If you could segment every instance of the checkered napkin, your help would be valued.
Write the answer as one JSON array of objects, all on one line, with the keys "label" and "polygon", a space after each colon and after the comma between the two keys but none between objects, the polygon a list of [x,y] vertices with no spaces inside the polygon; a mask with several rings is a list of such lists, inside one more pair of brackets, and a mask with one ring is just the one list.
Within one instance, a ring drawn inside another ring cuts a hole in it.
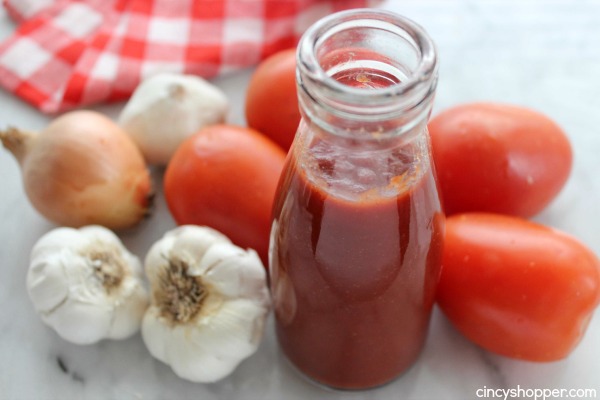
[{"label": "checkered napkin", "polygon": [[0,45],[0,85],[24,99],[45,113],[55,113],[86,105],[127,99],[141,80],[157,72],[166,71],[200,75],[209,78],[251,66],[278,50],[293,46],[307,27],[319,18],[342,9],[369,6],[370,0],[16,0],[3,0],[9,15],[19,24],[14,34]]}]

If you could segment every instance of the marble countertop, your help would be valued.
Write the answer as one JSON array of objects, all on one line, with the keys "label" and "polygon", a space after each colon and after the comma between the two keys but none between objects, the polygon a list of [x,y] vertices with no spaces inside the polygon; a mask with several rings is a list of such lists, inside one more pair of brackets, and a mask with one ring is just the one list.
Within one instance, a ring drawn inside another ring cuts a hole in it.
[{"label": "marble countertop", "polygon": [[[37,317],[26,294],[25,279],[30,249],[38,238],[54,226],[42,218],[29,204],[24,194],[16,161],[6,152],[0,151],[0,304],[0,399],[287,399],[476,399],[481,388],[594,389],[600,398],[600,312],[596,313],[582,342],[566,360],[552,363],[530,363],[500,357],[482,350],[462,337],[436,308],[426,347],[417,364],[403,376],[387,386],[367,392],[334,392],[315,387],[298,376],[288,365],[278,350],[271,320],[259,351],[241,364],[231,376],[216,384],[204,385],[187,382],[176,377],[169,368],[151,357],[138,335],[124,341],[106,341],[90,346],[78,346],[63,341]],[[532,107],[554,118],[570,136],[575,154],[574,169],[567,185],[555,201],[535,219],[574,235],[600,255],[600,49],[600,2],[559,0],[461,1],[388,0],[382,7],[395,10],[419,22],[430,32],[437,44],[441,62],[440,77],[435,112],[455,104],[478,100],[500,101]],[[141,226],[120,235],[127,247],[139,255],[144,255],[151,244],[174,225],[159,191],[155,214]],[[12,124],[31,129],[40,129],[49,119],[5,91],[0,91],[0,127]],[[251,71],[245,71],[215,81],[229,96],[233,104],[229,119],[230,123],[243,124],[243,105],[245,88]],[[7,37],[15,27],[0,10],[0,39]],[[95,107],[114,118],[123,105]],[[159,174],[155,174],[157,188],[161,184]]]}]

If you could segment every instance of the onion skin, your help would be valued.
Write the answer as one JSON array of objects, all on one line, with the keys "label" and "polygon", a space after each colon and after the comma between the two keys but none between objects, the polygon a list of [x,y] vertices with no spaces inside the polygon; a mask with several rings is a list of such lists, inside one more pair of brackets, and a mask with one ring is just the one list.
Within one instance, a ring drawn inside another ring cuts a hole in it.
[{"label": "onion skin", "polygon": [[152,196],[152,182],[141,153],[129,136],[110,119],[94,111],[74,111],[60,116],[38,134],[22,132],[13,128],[0,133],[0,137],[7,148],[15,155],[21,166],[24,188],[29,199],[38,212],[48,219],[60,225],[74,227],[96,224],[112,229],[121,229],[133,226],[148,214]]}]

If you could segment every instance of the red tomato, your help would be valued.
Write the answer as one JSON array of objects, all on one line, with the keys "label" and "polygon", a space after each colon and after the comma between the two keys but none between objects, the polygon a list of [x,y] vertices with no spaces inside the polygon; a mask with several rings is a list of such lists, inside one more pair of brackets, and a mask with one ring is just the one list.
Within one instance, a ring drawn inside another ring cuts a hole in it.
[{"label": "red tomato", "polygon": [[592,252],[574,238],[558,231],[520,218],[496,214],[470,213],[453,216],[447,219],[443,266],[437,294],[438,304],[449,319],[464,335],[485,349],[505,356],[533,361],[551,361],[564,358],[573,350],[583,336],[594,311],[600,300],[600,261]]},{"label": "red tomato", "polygon": [[263,61],[257,68],[252,76],[247,90],[245,108],[245,113],[248,126],[257,130],[270,138],[287,151],[292,143],[301,117],[298,104],[295,77],[296,62],[295,55],[295,49],[288,49],[276,53]]},{"label": "red tomato", "polygon": [[210,226],[226,235],[236,244],[244,248],[252,248],[257,251],[266,266],[271,222],[271,210],[280,173],[284,165],[285,152],[266,137],[251,129],[225,125],[213,125],[205,128],[182,143],[173,156],[166,169],[164,180],[164,191],[169,210],[178,224],[190,224]]},{"label": "red tomato", "polygon": [[572,164],[572,154],[570,144],[563,131],[552,121],[545,116],[534,111],[515,106],[487,103],[474,103],[451,108],[433,118],[429,124],[433,155],[446,213],[450,214],[473,211],[496,212],[529,218],[541,211],[559,192],[568,178]]}]

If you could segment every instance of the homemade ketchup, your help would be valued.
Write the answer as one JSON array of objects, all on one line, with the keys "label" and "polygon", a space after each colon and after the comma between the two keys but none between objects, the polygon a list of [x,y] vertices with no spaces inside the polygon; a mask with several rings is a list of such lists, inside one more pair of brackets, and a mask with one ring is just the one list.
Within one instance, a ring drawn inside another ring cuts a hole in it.
[{"label": "homemade ketchup", "polygon": [[[330,50],[320,57],[311,35],[322,34],[340,21],[361,19],[363,24],[383,18],[412,26],[410,22],[387,12],[358,10],[334,14],[305,34],[299,49],[299,74],[299,96],[303,118],[280,180],[273,212],[270,253],[271,290],[275,308],[277,336],[282,350],[295,367],[316,382],[335,388],[362,389],[384,384],[408,369],[417,359],[425,340],[439,274],[444,225],[426,126],[435,86],[435,65],[425,73],[416,66],[413,74],[424,73],[420,83],[429,82],[429,87],[413,102],[393,98],[396,88],[401,98],[403,85],[415,78],[408,74],[402,78],[398,65],[389,68],[382,65],[383,60],[394,61],[386,52],[370,64],[372,51],[353,48],[335,53],[335,34],[322,42]],[[316,64],[327,73],[310,75]],[[332,51],[337,55],[334,63],[331,59]]]}]

